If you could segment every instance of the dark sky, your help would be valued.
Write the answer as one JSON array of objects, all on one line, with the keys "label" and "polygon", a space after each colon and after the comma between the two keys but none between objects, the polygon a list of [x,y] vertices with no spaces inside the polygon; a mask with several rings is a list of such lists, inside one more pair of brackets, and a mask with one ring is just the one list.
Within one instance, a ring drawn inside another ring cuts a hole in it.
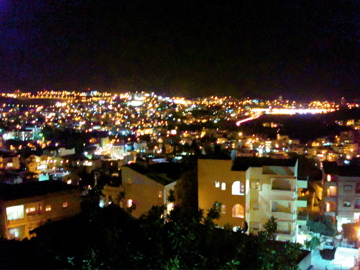
[{"label": "dark sky", "polygon": [[307,100],[322,99],[359,98],[360,1],[350,0],[318,0],[314,1],[278,0],[265,1],[249,0],[226,1],[222,0],[120,0],[116,1],[104,0],[68,0],[0,0],[0,91],[9,92],[19,88],[24,91],[53,90],[84,90],[88,88],[105,91],[144,90],[171,95],[202,96],[216,95],[242,97],[274,98],[281,94],[285,98]]}]

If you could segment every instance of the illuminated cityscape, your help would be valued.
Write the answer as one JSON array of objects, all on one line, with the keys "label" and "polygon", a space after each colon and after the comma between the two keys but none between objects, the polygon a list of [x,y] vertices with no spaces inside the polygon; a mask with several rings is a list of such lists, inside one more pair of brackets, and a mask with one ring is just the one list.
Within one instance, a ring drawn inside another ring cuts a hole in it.
[{"label": "illuminated cityscape", "polygon": [[0,3],[0,269],[15,269],[287,269],[291,270],[360,269],[360,173],[359,22],[360,6],[358,1],[251,1],[174,0],[72,1],[5,0]]}]

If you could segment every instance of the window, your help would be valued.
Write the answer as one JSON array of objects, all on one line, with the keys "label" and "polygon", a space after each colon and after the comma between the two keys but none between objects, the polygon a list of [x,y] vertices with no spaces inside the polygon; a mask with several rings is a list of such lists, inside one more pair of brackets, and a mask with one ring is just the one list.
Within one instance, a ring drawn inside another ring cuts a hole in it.
[{"label": "window", "polygon": [[163,192],[161,191],[158,192],[158,197],[161,198],[162,198],[163,194]]},{"label": "window", "polygon": [[221,209],[221,213],[224,214],[226,213],[226,206],[224,205],[222,205]]},{"label": "window", "polygon": [[221,190],[226,190],[226,184],[224,181],[221,185]]},{"label": "window", "polygon": [[170,213],[174,208],[174,203],[168,203],[167,206],[167,214],[171,214]]},{"label": "window", "polygon": [[220,187],[220,181],[215,181],[215,187],[218,188]]},{"label": "window", "polygon": [[260,181],[256,180],[255,181],[251,181],[251,188],[253,189],[260,190],[261,188]]},{"label": "window", "polygon": [[127,206],[128,208],[132,207],[133,203],[132,199],[128,199],[127,202]]},{"label": "window", "polygon": [[24,218],[24,205],[17,205],[19,206],[14,206],[8,207],[6,208],[7,218],[9,220],[16,220]]},{"label": "window", "polygon": [[63,208],[67,208],[68,206],[68,202],[63,202],[62,206]]},{"label": "window", "polygon": [[51,211],[52,210],[51,205],[46,205],[45,210],[47,212]]},{"label": "window", "polygon": [[337,188],[334,186],[330,186],[327,190],[327,196],[330,197],[336,197],[337,195]]},{"label": "window", "polygon": [[233,206],[232,211],[232,217],[239,218],[244,218],[244,207],[242,205],[238,204],[237,204]]},{"label": "window", "polygon": [[24,237],[25,230],[25,226],[18,226],[20,227],[11,228],[10,227],[8,231],[10,238],[14,239],[15,238],[20,238]]},{"label": "window", "polygon": [[243,194],[245,193],[245,188],[244,184],[241,184],[240,187],[240,193]]},{"label": "window", "polygon": [[349,201],[344,201],[343,203],[343,207],[351,207],[351,202]]},{"label": "window", "polygon": [[360,209],[360,199],[356,199],[355,201],[354,208],[356,209]]},{"label": "window", "polygon": [[360,194],[360,183],[358,183],[356,184],[356,188],[355,192],[358,194]]},{"label": "window", "polygon": [[37,213],[36,212],[36,207],[28,207],[30,208],[26,208],[26,213],[29,215]]},{"label": "window", "polygon": [[326,212],[330,212],[330,210],[331,206],[329,202],[326,202],[325,204],[326,208]]},{"label": "window", "polygon": [[232,195],[244,195],[245,189],[244,183],[243,185],[240,181],[235,181],[232,185]]},{"label": "window", "polygon": [[344,185],[344,192],[352,192],[352,186],[350,185]]}]

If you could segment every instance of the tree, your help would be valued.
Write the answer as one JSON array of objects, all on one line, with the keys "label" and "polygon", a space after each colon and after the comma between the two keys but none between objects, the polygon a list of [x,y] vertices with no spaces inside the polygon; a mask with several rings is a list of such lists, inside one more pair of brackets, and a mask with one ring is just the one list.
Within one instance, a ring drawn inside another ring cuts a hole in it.
[{"label": "tree", "polygon": [[335,234],[335,230],[333,225],[331,217],[324,215],[319,215],[321,216],[316,216],[315,219],[310,219],[307,221],[307,225],[310,230],[311,231],[315,233],[319,236],[323,235],[328,236],[332,236]]},{"label": "tree", "polygon": [[[55,261],[56,268],[77,269],[227,269],[231,268],[242,269],[284,269],[295,270],[300,249],[298,244],[271,241],[264,235],[247,235],[240,231],[225,230],[216,227],[214,220],[220,217],[221,203],[215,202],[212,208],[207,210],[207,215],[200,209],[197,214],[190,215],[176,209],[168,217],[164,217],[165,206],[153,206],[149,212],[136,219],[125,210],[115,205],[111,205],[88,212],[69,219],[51,223],[36,229],[37,236],[33,239],[41,249],[47,252],[49,261]],[[275,218],[270,218],[268,232],[274,229]],[[35,266],[30,264],[28,268]],[[10,264],[5,268],[11,268]]]},{"label": "tree", "polygon": [[271,216],[267,223],[264,226],[267,237],[272,240],[275,240],[276,236],[277,226],[276,218],[273,216]]},{"label": "tree", "polygon": [[313,236],[311,239],[311,240],[306,241],[305,245],[307,246],[305,247],[311,250],[315,250],[320,244],[320,239],[317,237]]}]

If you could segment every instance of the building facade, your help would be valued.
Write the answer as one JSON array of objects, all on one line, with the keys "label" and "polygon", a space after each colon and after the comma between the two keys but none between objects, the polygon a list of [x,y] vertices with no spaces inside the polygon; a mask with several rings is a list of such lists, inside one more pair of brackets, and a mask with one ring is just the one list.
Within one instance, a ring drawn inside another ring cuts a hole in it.
[{"label": "building facade", "polygon": [[290,241],[296,241],[296,237],[299,225],[305,225],[304,222],[298,221],[297,216],[298,211],[307,206],[307,200],[300,200],[298,195],[303,189],[307,188],[307,181],[297,180],[296,167],[296,161],[292,160],[288,160],[252,158],[246,158],[240,157],[233,161],[229,160],[214,160],[209,159],[199,160],[198,167],[198,187],[199,207],[205,210],[210,209],[212,205],[215,201],[222,203],[221,217],[217,224],[222,227],[229,223],[235,229],[239,226],[244,228],[246,220],[249,232],[255,234],[260,231],[264,230],[264,226],[272,215],[275,217],[278,225],[277,240]]},{"label": "building facade", "polygon": [[333,218],[334,223],[336,223],[338,231],[342,231],[342,224],[360,222],[360,174],[355,166],[342,166],[338,165],[334,162],[329,162],[323,164],[323,194],[324,200],[322,211],[327,215]]},{"label": "building facade", "polygon": [[1,213],[0,217],[1,231],[1,236],[8,239],[18,239],[29,238],[33,236],[31,231],[36,228],[48,222],[60,220],[81,213],[80,198],[79,191],[75,188],[58,181],[44,181],[42,182],[35,182],[11,185],[9,184],[2,184],[0,188],[0,205]]},{"label": "building facade", "polygon": [[123,208],[132,208],[132,215],[137,218],[146,213],[150,210],[152,206],[159,206],[166,205],[166,207],[170,209],[173,205],[168,202],[167,199],[170,193],[175,187],[176,181],[165,185],[134,169],[127,166],[122,166],[121,172],[122,184],[119,186],[111,186],[107,185],[103,188],[104,200],[103,205],[114,203]]}]

